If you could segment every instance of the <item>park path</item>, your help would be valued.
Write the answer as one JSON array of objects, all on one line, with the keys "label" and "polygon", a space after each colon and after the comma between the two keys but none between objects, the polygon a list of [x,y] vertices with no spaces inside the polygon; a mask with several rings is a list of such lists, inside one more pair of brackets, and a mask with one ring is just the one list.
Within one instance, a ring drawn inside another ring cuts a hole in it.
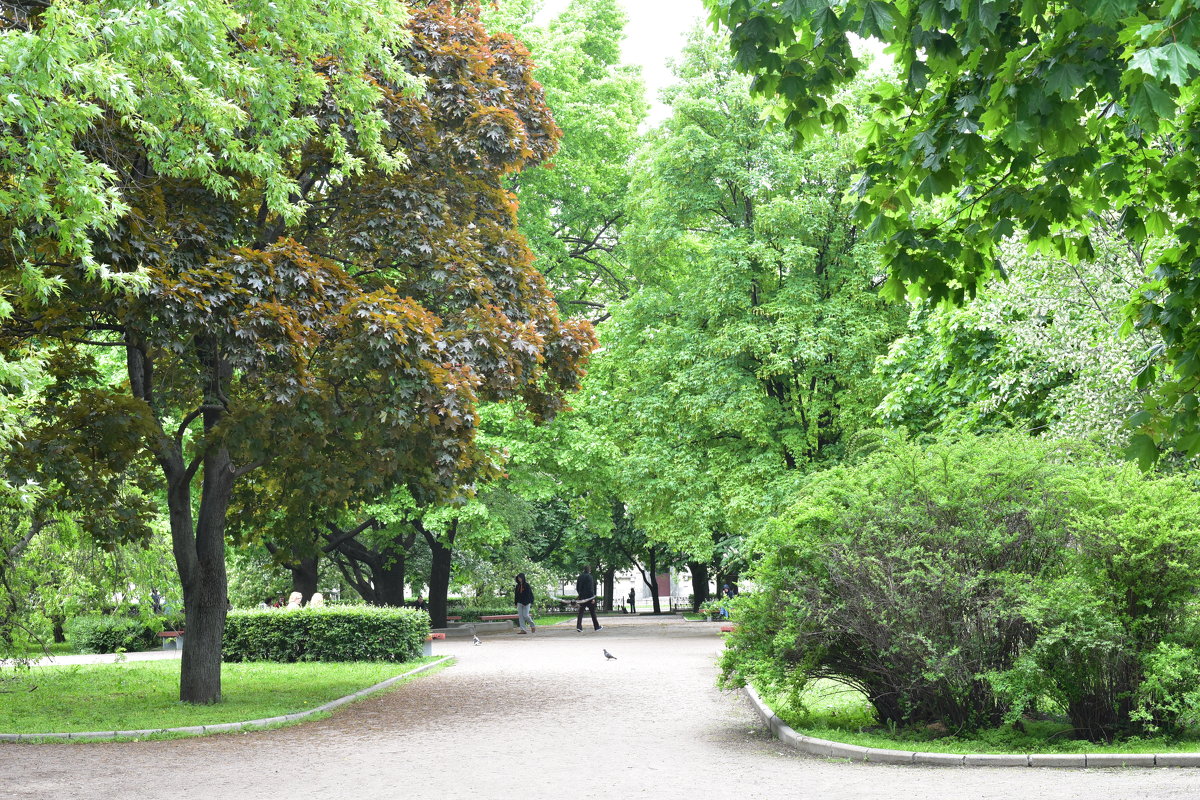
[{"label": "park path", "polygon": [[[458,656],[455,666],[344,709],[331,718],[287,729],[156,742],[0,745],[0,798],[83,800],[94,798],[277,798],[291,800],[374,800],[607,799],[784,798],[931,800],[1005,799],[1086,800],[1200,798],[1200,770],[1132,770],[974,769],[835,763],[796,753],[768,737],[742,695],[715,688],[715,658],[723,644],[714,625],[664,618],[606,618],[604,631],[577,634],[571,625],[539,628],[536,635],[503,634],[486,637],[481,647],[460,641],[438,643],[441,652]],[[618,657],[606,662],[602,646]]]}]

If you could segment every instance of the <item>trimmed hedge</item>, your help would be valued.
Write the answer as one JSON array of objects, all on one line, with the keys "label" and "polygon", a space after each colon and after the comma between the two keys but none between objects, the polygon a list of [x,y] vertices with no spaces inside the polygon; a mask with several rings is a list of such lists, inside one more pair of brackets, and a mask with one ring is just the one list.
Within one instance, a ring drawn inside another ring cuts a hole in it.
[{"label": "trimmed hedge", "polygon": [[117,615],[91,615],[71,618],[64,626],[64,634],[69,644],[79,653],[113,653],[121,651],[138,651],[151,649],[159,643],[157,634],[164,630],[172,630],[178,627],[179,620],[173,617],[152,617],[147,619]]},{"label": "trimmed hedge", "polygon": [[409,661],[421,655],[425,638],[429,633],[430,623],[426,612],[413,609],[366,606],[340,606],[338,607],[233,611],[228,614],[223,642],[223,659],[229,662],[254,661],[284,662],[309,661]]}]

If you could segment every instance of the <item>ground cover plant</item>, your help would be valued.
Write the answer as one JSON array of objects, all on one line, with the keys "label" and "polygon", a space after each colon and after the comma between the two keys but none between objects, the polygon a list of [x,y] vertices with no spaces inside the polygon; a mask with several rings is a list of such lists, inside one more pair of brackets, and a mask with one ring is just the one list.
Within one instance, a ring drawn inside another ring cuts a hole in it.
[{"label": "ground cover plant", "polygon": [[788,725],[805,735],[873,748],[960,754],[986,753],[1009,754],[1046,753],[1151,753],[1200,751],[1200,729],[1182,731],[1175,735],[1136,736],[1110,742],[1097,743],[1071,737],[1073,727],[1064,715],[1043,713],[1036,719],[1023,719],[1019,725],[1005,725],[992,729],[954,734],[940,726],[924,726],[906,729],[889,728],[880,724],[870,703],[862,692],[837,681],[821,679],[812,682],[798,695],[762,693],[763,700]]},{"label": "ground cover plant", "polygon": [[372,662],[344,663],[241,663],[224,665],[224,695],[221,704],[205,705],[188,704],[178,701],[179,661],[133,662],[114,664],[36,667],[0,673],[0,687],[5,691],[0,719],[0,733],[112,731],[211,725],[272,717],[308,710],[408,671],[429,659],[415,659],[404,663]]},{"label": "ground cover plant", "polygon": [[1200,533],[1195,526],[1196,492],[1181,478],[1148,478],[1131,466],[1096,462],[1088,451],[1015,435],[963,439],[924,445],[894,440],[858,461],[809,476],[793,510],[755,539],[757,593],[741,598],[738,627],[722,662],[726,682],[747,680],[793,697],[815,679],[834,678],[863,691],[881,724],[902,730],[937,724],[948,730],[973,732],[1018,722],[1045,702],[1067,715],[1073,737],[1105,742],[1121,736],[1179,732],[1196,720],[1195,663],[1198,635],[1190,614],[1200,589]]}]

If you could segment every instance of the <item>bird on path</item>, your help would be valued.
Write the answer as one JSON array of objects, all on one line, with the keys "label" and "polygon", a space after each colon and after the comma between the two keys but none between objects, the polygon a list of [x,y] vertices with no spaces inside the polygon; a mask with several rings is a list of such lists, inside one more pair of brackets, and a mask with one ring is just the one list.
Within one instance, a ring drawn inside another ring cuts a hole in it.
[{"label": "bird on path", "polygon": [[607,660],[617,660],[617,658],[607,651],[607,649],[602,648],[604,655]]},{"label": "bird on path", "polygon": [[475,635],[473,633],[472,638],[472,640],[474,645],[481,645],[482,643],[480,639]]}]

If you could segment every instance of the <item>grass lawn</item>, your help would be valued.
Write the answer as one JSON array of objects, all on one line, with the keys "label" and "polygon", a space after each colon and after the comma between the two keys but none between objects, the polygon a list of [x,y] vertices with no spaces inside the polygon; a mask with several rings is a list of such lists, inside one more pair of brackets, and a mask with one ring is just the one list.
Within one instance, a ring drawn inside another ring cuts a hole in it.
[{"label": "grass lawn", "polygon": [[574,620],[576,616],[564,614],[546,614],[534,618],[534,624],[541,626],[548,626]]},{"label": "grass lawn", "polygon": [[879,726],[865,695],[836,681],[822,680],[816,682],[803,693],[798,704],[787,705],[785,699],[762,693],[763,700],[791,727],[806,735],[867,747],[937,753],[1127,753],[1200,752],[1200,730],[1193,731],[1179,739],[1163,737],[1131,738],[1108,745],[1069,738],[1070,725],[1063,721],[1024,721],[1025,732],[1011,726],[965,735],[937,737],[926,732],[890,731]]},{"label": "grass lawn", "polygon": [[0,670],[0,733],[111,731],[194,726],[253,720],[308,710],[400,674],[432,659],[425,658],[401,664],[378,662],[338,663],[225,663],[222,672],[222,703],[208,706],[191,706],[178,701],[180,662],[175,660],[94,665],[34,667],[26,671]]},{"label": "grass lawn", "polygon": [[34,646],[17,654],[26,658],[36,659],[44,657],[48,655],[52,656],[61,655],[72,655],[78,652],[68,643],[64,642],[62,643],[50,643],[44,648],[40,646]]}]

